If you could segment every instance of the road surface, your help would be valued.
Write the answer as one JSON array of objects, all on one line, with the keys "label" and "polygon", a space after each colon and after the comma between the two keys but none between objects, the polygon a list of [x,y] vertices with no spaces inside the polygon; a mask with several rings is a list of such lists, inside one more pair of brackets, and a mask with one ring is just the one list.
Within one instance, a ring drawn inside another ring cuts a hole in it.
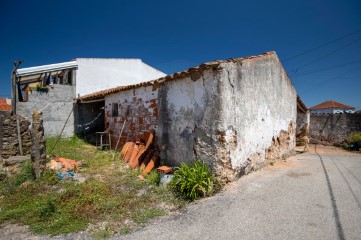
[{"label": "road surface", "polygon": [[164,239],[168,240],[175,239],[290,239],[361,239],[361,154],[351,153],[331,147],[325,147],[312,145],[309,152],[297,155],[285,161],[281,161],[274,165],[244,177],[233,183],[223,192],[215,196],[200,201],[188,207],[183,213],[162,218],[152,223],[148,226],[130,235],[118,236],[114,239]]}]

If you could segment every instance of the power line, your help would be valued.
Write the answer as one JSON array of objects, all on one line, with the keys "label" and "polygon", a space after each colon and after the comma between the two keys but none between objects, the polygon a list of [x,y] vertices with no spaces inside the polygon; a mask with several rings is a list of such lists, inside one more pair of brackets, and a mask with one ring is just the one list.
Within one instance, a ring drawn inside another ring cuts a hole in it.
[{"label": "power line", "polygon": [[335,77],[330,78],[325,80],[320,83],[321,84],[325,83],[326,82],[331,80],[341,78],[341,80],[343,76],[348,74],[349,73],[354,71],[357,70],[361,69],[361,67],[359,66],[356,67],[351,69]]},{"label": "power line", "polygon": [[314,51],[331,44],[348,37],[355,34],[359,32],[361,32],[361,29],[358,30],[350,33],[349,33],[338,38],[329,42],[327,42],[316,47],[305,51],[301,53],[295,55],[291,57],[287,58],[281,62],[286,62],[298,57],[302,56]]},{"label": "power line", "polygon": [[358,60],[357,60],[341,64],[337,65],[335,65],[323,68],[316,70],[305,72],[298,74],[297,74],[296,78],[300,76],[307,75],[315,73],[329,70],[342,67],[350,65],[361,62],[361,59],[360,59]]},{"label": "power line", "polygon": [[293,72],[297,73],[298,70],[316,62],[325,58],[345,48],[361,40],[361,38],[359,38],[333,51],[332,52],[322,56],[323,57],[317,58],[317,59],[307,63],[299,67],[292,70]]}]

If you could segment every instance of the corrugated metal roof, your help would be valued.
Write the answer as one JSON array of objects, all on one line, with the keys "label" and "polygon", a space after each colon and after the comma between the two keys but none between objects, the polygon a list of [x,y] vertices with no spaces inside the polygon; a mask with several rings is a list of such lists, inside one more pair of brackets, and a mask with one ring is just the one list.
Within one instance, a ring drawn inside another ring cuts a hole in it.
[{"label": "corrugated metal roof", "polygon": [[69,61],[71,62],[66,62],[54,64],[45,65],[33,67],[26,68],[22,68],[17,70],[17,74],[21,77],[39,74],[48,72],[57,71],[63,70],[66,69],[76,68],[78,65],[76,61]]},{"label": "corrugated metal roof", "polygon": [[225,60],[218,60],[205,63],[195,67],[190,68],[186,70],[162,77],[156,80],[144,82],[137,84],[125,86],[120,86],[90,94],[86,95],[80,97],[80,99],[85,101],[98,99],[102,98],[107,95],[131,89],[148,86],[156,84],[161,84],[167,81],[170,81],[190,76],[197,71],[202,70],[213,68],[217,68],[221,63],[234,62],[240,62],[246,60],[257,58],[269,55],[276,55],[275,51],[271,51],[255,56],[251,56],[243,58],[232,58]]},{"label": "corrugated metal roof", "polygon": [[311,110],[320,109],[333,108],[350,109],[354,109],[354,107],[343,104],[332,100],[328,101],[326,101],[320,104],[316,105],[312,107],[311,106]]}]

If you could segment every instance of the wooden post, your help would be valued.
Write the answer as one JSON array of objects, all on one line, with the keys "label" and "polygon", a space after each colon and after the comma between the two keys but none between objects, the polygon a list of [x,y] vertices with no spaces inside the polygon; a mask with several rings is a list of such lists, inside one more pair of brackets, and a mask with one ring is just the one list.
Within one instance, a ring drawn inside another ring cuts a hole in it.
[{"label": "wooden post", "polygon": [[15,115],[16,113],[16,101],[17,95],[16,93],[18,89],[17,90],[17,85],[16,72],[18,68],[22,62],[21,60],[19,61],[15,61],[14,63],[14,67],[11,75],[12,91],[12,114]]},{"label": "wooden post", "polygon": [[43,125],[42,116],[42,112],[38,111],[33,111],[32,116],[32,127],[31,131],[32,145],[31,157],[33,170],[35,175],[36,179],[40,178],[41,175],[45,168],[46,157],[45,146],[44,132]]},{"label": "wooden post", "polygon": [[14,66],[14,70],[12,72],[11,76],[12,86],[11,84],[12,88],[12,96],[11,94],[12,98],[11,100],[12,110],[12,114],[15,115],[16,113],[16,90],[17,92],[16,85],[15,68]]},{"label": "wooden post", "polygon": [[20,155],[23,156],[22,141],[20,127],[20,123],[18,118],[18,116],[16,120],[17,128],[18,141],[19,147]]}]

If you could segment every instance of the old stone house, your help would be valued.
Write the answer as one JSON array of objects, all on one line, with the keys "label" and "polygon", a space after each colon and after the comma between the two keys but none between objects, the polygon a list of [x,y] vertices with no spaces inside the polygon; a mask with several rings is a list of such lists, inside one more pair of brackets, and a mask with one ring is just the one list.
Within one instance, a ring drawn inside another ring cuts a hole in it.
[{"label": "old stone house", "polygon": [[[80,102],[75,105],[75,99],[81,96],[117,86],[135,84],[165,76],[165,74],[137,59],[78,58],[72,61],[61,63],[18,69],[16,75],[18,86],[21,91],[16,91],[17,96],[16,109],[17,113],[31,120],[31,112],[35,109],[42,110],[43,114],[44,126],[46,135],[56,135],[60,133],[65,123],[67,123],[63,132],[63,136],[67,137],[86,132],[93,132],[104,129],[104,102],[93,102],[89,105],[88,102]],[[96,124],[86,124],[91,121],[96,121]]]},{"label": "old stone house", "polygon": [[230,180],[240,175],[260,168],[273,160],[293,153],[296,141],[296,127],[297,111],[306,113],[307,109],[302,103],[275,52],[269,52],[256,56],[209,62],[193,68],[151,81],[127,86],[118,87],[83,96],[79,99],[83,101],[105,101],[105,125],[109,128],[112,138],[112,146],[120,138],[121,146],[127,141],[135,141],[154,128],[156,133],[156,138],[161,150],[161,158],[164,164],[177,165],[181,162],[190,162],[198,159],[210,165],[218,175]]}]

